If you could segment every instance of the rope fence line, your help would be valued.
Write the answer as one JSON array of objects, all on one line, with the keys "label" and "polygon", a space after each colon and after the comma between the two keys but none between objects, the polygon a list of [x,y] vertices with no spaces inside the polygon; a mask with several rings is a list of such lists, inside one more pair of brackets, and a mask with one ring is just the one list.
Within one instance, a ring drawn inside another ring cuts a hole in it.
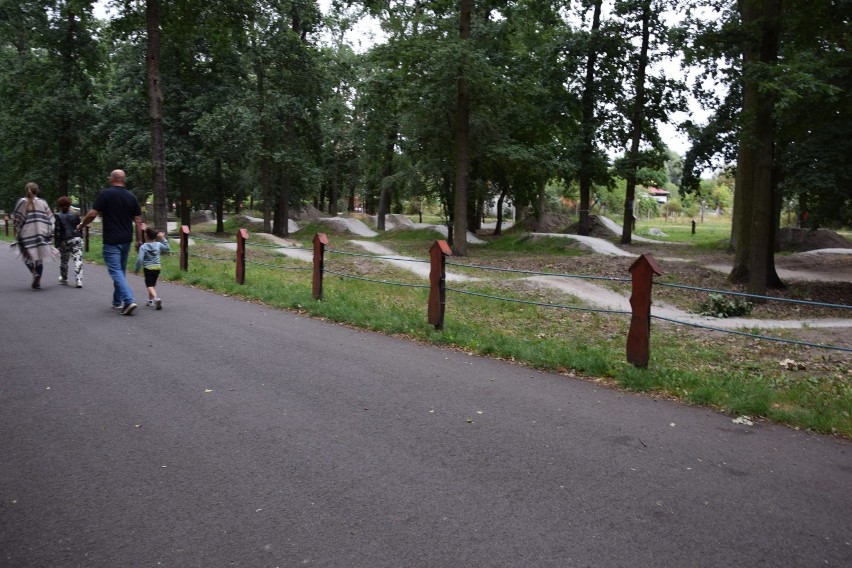
[{"label": "rope fence line", "polygon": [[215,261],[231,262],[235,262],[235,258],[224,258],[214,257],[197,253],[188,253],[188,255],[192,257]]},{"label": "rope fence line", "polygon": [[513,269],[458,263],[446,262],[447,266],[505,272],[541,276],[552,276],[566,278],[571,278],[608,281],[623,282],[631,282],[631,278],[618,277],[581,275],[535,271],[519,269]]},{"label": "rope fence line", "polygon": [[294,266],[278,265],[260,262],[259,261],[247,260],[246,262],[253,265],[265,267],[274,269],[291,270],[311,271],[313,269],[306,267],[298,266]]},{"label": "rope fence line", "polygon": [[763,299],[772,301],[814,306],[819,307],[825,307],[843,309],[852,309],[852,305],[835,304],[805,300],[792,299],[753,294],[741,292],[720,290],[684,285],[660,282],[655,282],[655,285],[695,291],[758,299]]},{"label": "rope fence line", "polygon": [[431,261],[412,258],[393,256],[373,255],[366,253],[355,253],[346,251],[342,251],[330,249],[326,249],[326,252],[336,254],[347,256],[364,257],[381,260],[390,260],[403,262],[422,263],[428,263]]},{"label": "rope fence line", "polygon": [[375,283],[405,287],[425,289],[429,289],[430,285],[396,282],[373,279],[339,272],[327,269],[323,269],[323,273],[331,274],[342,278],[346,278]]},{"label": "rope fence line", "polygon": [[852,348],[848,348],[837,346],[814,343],[798,340],[781,338],[741,331],[722,328],[691,322],[686,322],[667,317],[654,315],[652,314],[651,318],[675,324],[687,326],[735,335],[776,342],[823,349],[835,350],[845,352],[852,352]]},{"label": "rope fence line", "polygon": [[233,241],[229,240],[215,239],[215,238],[193,235],[192,239],[196,240],[208,242],[212,242],[222,244],[233,244]]},{"label": "rope fence line", "polygon": [[631,312],[627,311],[602,308],[593,308],[578,306],[572,306],[525,300],[495,296],[471,291],[452,288],[446,288],[446,291],[450,292],[504,301],[514,303],[518,303],[543,307],[602,313],[621,315],[631,315]]},{"label": "rope fence line", "polygon": [[278,249],[297,250],[310,251],[311,249],[305,247],[299,246],[282,245],[266,243],[259,243],[253,242],[247,245],[252,248],[261,248]]},{"label": "rope fence line", "polygon": [[[749,338],[810,348],[833,350],[843,352],[852,352],[851,348],[776,337],[731,329],[655,315],[648,313],[647,320],[653,319],[673,324]],[[504,297],[445,286],[442,274],[441,279],[443,291],[500,301],[548,308],[619,315],[636,315],[631,311],[560,304]],[[654,281],[657,285],[675,289],[759,299],[795,304],[838,309],[851,309],[849,305],[783,298]],[[463,269],[475,269],[528,275],[608,281],[623,283],[632,281],[635,288],[636,279],[604,276],[581,275],[496,267],[470,264],[446,262],[442,258],[443,266],[451,266]],[[432,289],[432,285],[397,282],[354,275],[324,268],[320,259],[319,275],[328,274],[343,278],[393,286],[423,289]],[[435,267],[434,259],[426,260],[334,250],[324,251],[340,255],[401,262],[426,263],[432,262],[433,271]],[[276,265],[245,259],[246,243],[243,239],[243,265],[250,264],[274,269],[293,270],[312,270],[308,267]],[[226,258],[187,252],[188,256],[214,261],[240,263],[238,258]],[[305,247],[294,247],[252,243],[256,248],[311,250]],[[195,236],[197,240],[232,245],[231,241]],[[317,269],[315,257],[314,275],[316,279]],[[432,301],[430,292],[430,313]],[[317,254],[316,246],[313,252]]]}]

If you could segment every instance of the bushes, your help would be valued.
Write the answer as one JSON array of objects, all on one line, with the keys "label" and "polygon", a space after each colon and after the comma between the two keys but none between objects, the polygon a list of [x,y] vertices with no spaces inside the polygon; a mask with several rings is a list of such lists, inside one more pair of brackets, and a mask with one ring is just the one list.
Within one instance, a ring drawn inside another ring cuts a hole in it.
[{"label": "bushes", "polygon": [[725,318],[746,316],[750,315],[753,305],[749,302],[738,298],[728,299],[720,294],[710,294],[708,300],[701,304],[700,309],[700,315],[710,316],[720,318]]}]

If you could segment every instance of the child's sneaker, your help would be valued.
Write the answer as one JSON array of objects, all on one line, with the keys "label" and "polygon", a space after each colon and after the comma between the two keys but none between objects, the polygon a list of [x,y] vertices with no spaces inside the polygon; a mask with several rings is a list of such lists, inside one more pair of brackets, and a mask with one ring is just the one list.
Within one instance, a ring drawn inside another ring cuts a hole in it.
[{"label": "child's sneaker", "polygon": [[155,309],[157,310],[161,310],[162,308],[162,300],[159,298],[155,298],[154,301]]},{"label": "child's sneaker", "polygon": [[146,307],[153,307],[154,305],[154,300],[150,299],[146,301]]}]

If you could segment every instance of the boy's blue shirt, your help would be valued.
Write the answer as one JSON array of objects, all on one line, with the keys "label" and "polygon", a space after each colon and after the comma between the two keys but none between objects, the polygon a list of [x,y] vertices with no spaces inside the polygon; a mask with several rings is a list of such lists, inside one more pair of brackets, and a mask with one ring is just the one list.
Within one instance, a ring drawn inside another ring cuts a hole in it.
[{"label": "boy's blue shirt", "polygon": [[169,252],[170,248],[167,240],[165,238],[161,241],[155,241],[147,242],[141,245],[138,251],[138,255],[134,271],[137,271],[143,267],[150,270],[160,270],[160,251]]}]

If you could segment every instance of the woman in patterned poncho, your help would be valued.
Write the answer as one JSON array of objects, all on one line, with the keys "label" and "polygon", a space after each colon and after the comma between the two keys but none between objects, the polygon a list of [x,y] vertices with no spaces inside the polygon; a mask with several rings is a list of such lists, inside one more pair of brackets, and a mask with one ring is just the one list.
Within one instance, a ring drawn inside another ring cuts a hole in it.
[{"label": "woman in patterned poncho", "polygon": [[43,260],[52,257],[54,249],[51,244],[54,226],[54,215],[46,201],[38,197],[39,188],[37,184],[30,182],[25,185],[26,195],[17,202],[13,214],[13,218],[16,241],[11,246],[17,246],[19,255],[23,258],[26,265],[33,275],[32,288],[36,289],[40,288],[40,282],[43,272]]}]

